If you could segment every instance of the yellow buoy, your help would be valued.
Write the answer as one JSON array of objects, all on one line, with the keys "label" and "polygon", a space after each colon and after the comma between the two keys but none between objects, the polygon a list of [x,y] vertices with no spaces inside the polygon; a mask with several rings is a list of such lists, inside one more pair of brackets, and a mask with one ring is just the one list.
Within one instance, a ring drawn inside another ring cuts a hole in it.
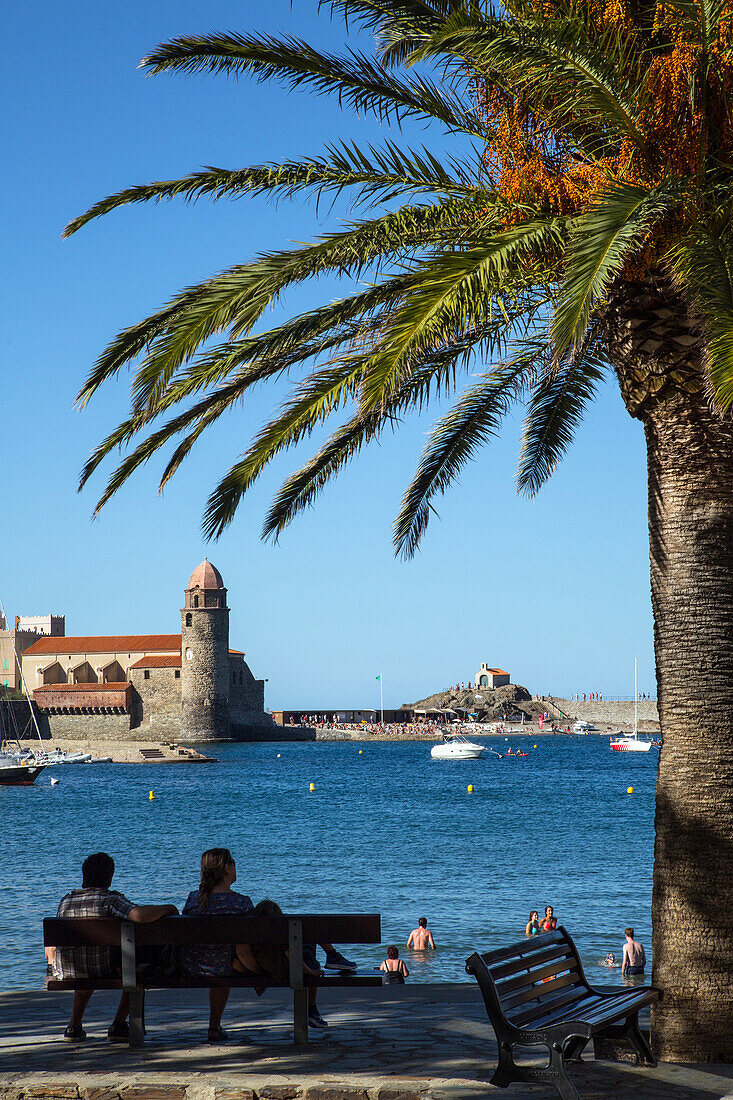
[{"label": "yellow buoy", "polygon": [[627,789],[627,794],[631,794],[635,793],[634,790],[635,789],[631,786],[630,785]]},{"label": "yellow buoy", "polygon": [[533,747],[534,748],[536,749],[537,747],[536,743]]},{"label": "yellow buoy", "polygon": [[315,791],[315,785],[312,781],[309,786],[309,790],[312,792],[313,791]]},{"label": "yellow buoy", "polygon": [[469,784],[467,788],[467,792],[469,793],[473,793],[474,791],[474,786],[471,784]]},{"label": "yellow buoy", "polygon": [[279,752],[277,755],[277,758],[281,758],[281,754]]},{"label": "yellow buoy", "polygon": [[149,792],[149,800],[154,800],[155,796],[153,791],[151,789]]},{"label": "yellow buoy", "polygon": [[362,754],[363,752],[364,751],[360,749],[358,750],[359,754]]}]

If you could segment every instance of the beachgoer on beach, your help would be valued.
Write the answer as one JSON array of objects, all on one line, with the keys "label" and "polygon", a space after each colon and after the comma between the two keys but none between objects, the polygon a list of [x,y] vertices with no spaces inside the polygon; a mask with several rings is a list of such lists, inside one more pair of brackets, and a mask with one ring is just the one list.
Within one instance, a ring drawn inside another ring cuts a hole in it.
[{"label": "beachgoer on beach", "polygon": [[387,949],[387,956],[380,965],[380,970],[385,971],[384,984],[404,984],[405,980],[409,975],[409,972],[403,960],[399,959],[399,953],[398,948],[394,945],[390,945]]},{"label": "beachgoer on beach", "polygon": [[[87,857],[82,866],[82,887],[71,891],[62,898],[56,916],[63,918],[102,917],[115,917],[137,923],[151,923],[164,917],[179,914],[175,905],[136,905],[119,892],[110,889],[115,869],[114,859],[106,853],[99,852]],[[121,975],[121,950],[110,946],[59,948],[54,953],[53,968],[54,978],[113,978]],[[70,1021],[64,1033],[64,1040],[79,1043],[87,1038],[81,1020],[94,990],[78,989],[74,991]],[[129,993],[122,993],[115,1017],[107,1032],[109,1041],[126,1041],[129,1037]],[[149,966],[152,956],[145,957],[142,950],[138,954],[138,963]],[[157,955],[159,949],[151,949]]]},{"label": "beachgoer on beach", "polygon": [[540,933],[540,928],[538,916],[538,911],[532,910],[529,915],[529,919],[526,926],[526,935],[532,935]]},{"label": "beachgoer on beach", "polygon": [[645,951],[643,945],[635,940],[633,927],[628,927],[624,930],[625,940],[623,950],[621,975],[624,977],[644,974],[646,960]]},{"label": "beachgoer on beach", "polygon": [[547,932],[556,930],[557,926],[557,919],[554,915],[554,911],[552,905],[547,905],[545,909],[545,914],[540,925],[541,932]]},{"label": "beachgoer on beach", "polygon": [[425,950],[429,948],[435,949],[436,947],[432,933],[427,927],[427,919],[424,917],[420,917],[418,923],[418,927],[412,930],[408,939],[406,946],[411,947],[416,950]]}]

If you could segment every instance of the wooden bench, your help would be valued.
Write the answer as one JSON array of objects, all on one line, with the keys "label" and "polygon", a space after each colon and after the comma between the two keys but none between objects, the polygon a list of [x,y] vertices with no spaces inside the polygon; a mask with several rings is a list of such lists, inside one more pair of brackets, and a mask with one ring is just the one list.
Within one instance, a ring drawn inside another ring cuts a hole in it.
[{"label": "wooden bench", "polygon": [[[564,1100],[579,1100],[579,1094],[567,1077],[565,1063],[579,1058],[590,1037],[628,1039],[642,1061],[652,1065],[656,1064],[648,1044],[638,1027],[638,1011],[659,998],[659,992],[652,988],[625,988],[609,993],[601,992],[588,985],[576,947],[566,930],[561,927],[554,932],[536,935],[518,943],[483,954],[474,953],[466,960],[466,971],[475,976],[484,999],[488,1016],[498,1039],[499,1063],[490,1083],[503,1088],[514,1081],[546,1083],[553,1086]],[[517,1064],[514,1057],[514,1046],[538,1046],[549,1048],[549,1063],[543,1067]]]},{"label": "wooden bench", "polygon": [[[147,989],[171,988],[252,987],[262,985],[292,989],[294,1002],[294,1037],[297,1044],[308,1043],[308,986],[349,987],[382,986],[381,974],[372,970],[343,972],[327,971],[316,979],[303,973],[303,943],[381,943],[381,920],[379,914],[285,914],[271,917],[238,916],[168,917],[148,924],[110,918],[49,918],[44,920],[44,945],[58,947],[108,946],[121,950],[121,977],[49,979],[48,990],[117,989],[130,993],[130,1047],[142,1047],[144,1042],[144,996]],[[170,978],[156,974],[141,978],[137,974],[137,948],[255,943],[286,947],[289,952],[289,982],[277,982],[265,977],[221,978],[177,973]]]}]

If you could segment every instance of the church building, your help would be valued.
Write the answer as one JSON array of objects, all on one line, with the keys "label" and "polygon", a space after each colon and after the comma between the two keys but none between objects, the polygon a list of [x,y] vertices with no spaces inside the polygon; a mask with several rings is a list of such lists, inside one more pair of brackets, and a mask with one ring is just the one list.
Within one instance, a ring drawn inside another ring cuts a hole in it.
[{"label": "church building", "polygon": [[255,680],[240,650],[229,649],[229,612],[226,589],[219,571],[206,559],[193,571],[184,594],[180,635],[42,636],[21,654],[24,677],[50,736],[94,739],[181,740],[189,741],[248,740],[272,728],[272,717],[264,711],[264,680]]}]

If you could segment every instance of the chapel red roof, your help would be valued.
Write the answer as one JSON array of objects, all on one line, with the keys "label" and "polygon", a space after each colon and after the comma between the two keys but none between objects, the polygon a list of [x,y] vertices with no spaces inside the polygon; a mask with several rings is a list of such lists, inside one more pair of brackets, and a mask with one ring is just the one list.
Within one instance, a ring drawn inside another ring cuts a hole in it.
[{"label": "chapel red roof", "polygon": [[83,654],[105,652],[122,652],[173,651],[179,653],[181,648],[181,634],[143,635],[97,636],[61,636],[40,638],[23,653],[24,657],[32,657],[50,654]]}]

